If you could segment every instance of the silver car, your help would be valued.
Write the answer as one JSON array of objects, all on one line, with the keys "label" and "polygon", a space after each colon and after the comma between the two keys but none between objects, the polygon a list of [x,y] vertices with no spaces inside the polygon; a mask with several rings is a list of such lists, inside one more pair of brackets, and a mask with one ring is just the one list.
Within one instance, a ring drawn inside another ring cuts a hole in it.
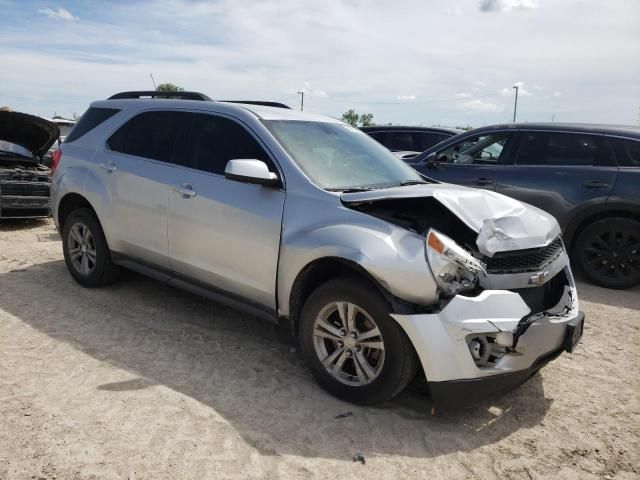
[{"label": "silver car", "polygon": [[261,104],[216,102],[201,94],[182,92],[157,98],[156,92],[125,92],[92,104],[53,158],[52,214],[63,241],[65,260],[72,276],[85,287],[97,287],[115,281],[122,266],[288,326],[319,383],[337,397],[365,405],[390,400],[418,375],[427,382],[435,406],[455,407],[472,403],[520,385],[563,351],[571,352],[581,337],[584,320],[557,222],[543,211],[496,193],[440,183],[421,176],[365,133],[334,119]]}]

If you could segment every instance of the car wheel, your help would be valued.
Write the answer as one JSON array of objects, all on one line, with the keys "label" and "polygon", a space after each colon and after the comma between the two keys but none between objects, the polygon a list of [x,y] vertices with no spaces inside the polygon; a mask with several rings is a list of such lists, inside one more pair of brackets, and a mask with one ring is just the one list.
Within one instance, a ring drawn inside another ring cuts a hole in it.
[{"label": "car wheel", "polygon": [[576,260],[583,273],[595,284],[603,287],[620,289],[629,288],[640,283],[640,222],[625,218],[610,218],[595,222],[590,225],[579,234],[574,254]]},{"label": "car wheel", "polygon": [[63,251],[66,264],[72,276],[77,282],[86,287],[97,287],[112,283],[117,277],[119,273],[119,268],[111,262],[111,258],[103,232],[98,221],[92,211],[88,209],[79,209],[71,213],[66,220],[63,227]]},{"label": "car wheel", "polygon": [[389,400],[405,388],[415,375],[417,367],[417,358],[412,345],[400,326],[389,315],[389,307],[383,297],[369,285],[354,278],[329,281],[313,292],[304,305],[300,320],[300,341],[302,353],[320,385],[335,396],[347,401],[360,404],[373,404]]}]

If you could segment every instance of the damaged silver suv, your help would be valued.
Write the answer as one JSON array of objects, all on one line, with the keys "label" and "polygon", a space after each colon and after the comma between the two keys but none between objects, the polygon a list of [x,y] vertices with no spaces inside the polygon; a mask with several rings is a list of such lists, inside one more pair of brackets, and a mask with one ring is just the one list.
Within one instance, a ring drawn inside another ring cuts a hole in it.
[{"label": "damaged silver suv", "polygon": [[52,214],[63,240],[65,260],[72,276],[83,286],[97,287],[115,280],[122,266],[284,324],[299,340],[300,349],[319,383],[334,395],[355,403],[372,404],[391,399],[418,375],[424,375],[435,405],[457,408],[520,385],[563,351],[571,352],[580,339],[584,320],[557,222],[545,212],[496,193],[445,184],[421,176],[364,133],[337,120],[255,102],[224,103],[190,91],[170,95],[153,92],[125,92],[92,104],[54,158],[52,186]]}]

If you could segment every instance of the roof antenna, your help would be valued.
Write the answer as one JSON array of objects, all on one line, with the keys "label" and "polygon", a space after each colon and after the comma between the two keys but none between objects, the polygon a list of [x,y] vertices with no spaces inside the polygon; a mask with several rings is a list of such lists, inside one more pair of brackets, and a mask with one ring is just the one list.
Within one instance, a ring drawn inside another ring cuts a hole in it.
[{"label": "roof antenna", "polygon": [[153,76],[151,72],[150,75],[152,82],[154,86],[154,90],[157,91],[157,87]]}]

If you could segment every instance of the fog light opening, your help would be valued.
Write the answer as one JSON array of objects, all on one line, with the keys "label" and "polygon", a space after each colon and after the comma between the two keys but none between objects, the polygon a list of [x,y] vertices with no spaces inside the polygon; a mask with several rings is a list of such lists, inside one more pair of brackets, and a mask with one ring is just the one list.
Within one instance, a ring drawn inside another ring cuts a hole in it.
[{"label": "fog light opening", "polygon": [[505,335],[501,335],[502,332],[495,334],[473,334],[467,337],[467,342],[469,350],[476,366],[481,367],[494,366],[496,362],[508,352],[510,345],[504,345],[508,340]]}]

